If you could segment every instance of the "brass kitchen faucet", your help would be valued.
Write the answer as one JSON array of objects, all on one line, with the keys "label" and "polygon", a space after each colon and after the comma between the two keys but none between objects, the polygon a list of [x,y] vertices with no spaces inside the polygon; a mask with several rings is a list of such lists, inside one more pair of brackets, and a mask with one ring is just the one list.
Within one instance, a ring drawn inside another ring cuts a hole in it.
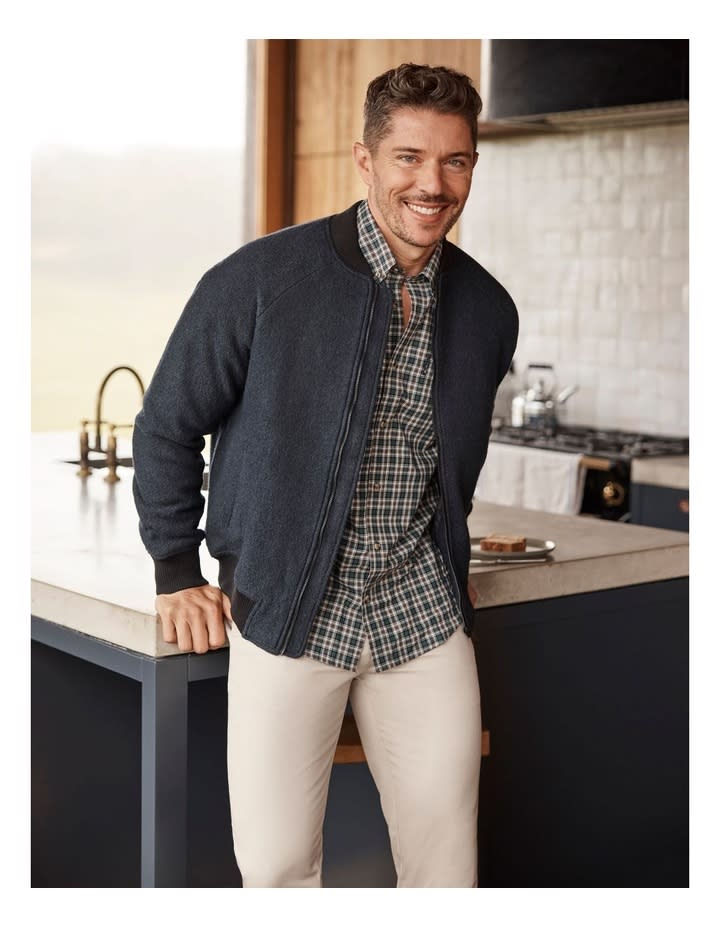
[{"label": "brass kitchen faucet", "polygon": [[[142,379],[135,369],[126,365],[115,366],[105,377],[98,391],[96,407],[96,417],[93,423],[95,427],[95,443],[92,450],[105,455],[105,461],[100,463],[92,462],[96,466],[108,466],[109,472],[105,478],[106,482],[114,483],[120,479],[117,474],[117,463],[130,463],[130,459],[119,461],[117,457],[117,442],[114,431],[118,428],[132,428],[132,424],[126,425],[119,425],[107,422],[102,417],[102,402],[105,389],[111,377],[121,370],[126,370],[134,376],[138,383],[141,394],[141,402],[144,397],[145,391]],[[92,473],[89,457],[90,448],[87,427],[90,421],[84,418],[81,422],[80,443],[80,468],[77,472],[78,476],[85,478]],[[101,433],[101,425],[108,425],[108,442],[106,451],[102,448]]]}]

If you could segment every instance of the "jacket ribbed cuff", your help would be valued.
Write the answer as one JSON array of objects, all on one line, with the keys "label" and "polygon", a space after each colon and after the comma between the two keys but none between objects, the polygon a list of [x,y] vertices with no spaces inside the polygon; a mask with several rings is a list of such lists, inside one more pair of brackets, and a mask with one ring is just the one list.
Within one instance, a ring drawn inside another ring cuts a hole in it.
[{"label": "jacket ribbed cuff", "polygon": [[172,593],[182,589],[205,585],[209,582],[202,575],[200,564],[199,549],[196,548],[164,559],[154,559],[156,592],[158,594]]}]

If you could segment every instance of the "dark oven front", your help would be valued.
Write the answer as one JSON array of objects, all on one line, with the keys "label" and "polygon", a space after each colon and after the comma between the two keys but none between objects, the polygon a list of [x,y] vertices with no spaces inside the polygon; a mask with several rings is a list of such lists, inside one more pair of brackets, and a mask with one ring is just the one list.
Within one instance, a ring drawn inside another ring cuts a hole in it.
[{"label": "dark oven front", "polygon": [[627,522],[631,517],[631,496],[630,461],[598,458],[589,460],[583,465],[586,469],[585,485],[580,514],[616,521]]}]

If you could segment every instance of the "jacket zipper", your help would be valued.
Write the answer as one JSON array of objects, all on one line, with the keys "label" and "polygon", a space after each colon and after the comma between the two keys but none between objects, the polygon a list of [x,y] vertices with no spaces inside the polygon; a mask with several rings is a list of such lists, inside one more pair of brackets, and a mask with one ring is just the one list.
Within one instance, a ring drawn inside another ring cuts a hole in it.
[{"label": "jacket zipper", "polygon": [[372,320],[374,315],[376,302],[376,294],[374,290],[371,304],[366,323],[362,351],[353,389],[353,394],[343,424],[344,430],[332,478],[332,488],[326,502],[323,514],[323,519],[314,542],[313,549],[307,563],[300,589],[281,637],[279,655],[284,653],[297,617],[302,600],[312,572],[311,568],[315,561],[324,533],[332,503],[334,499],[339,471],[343,453],[349,432],[351,417],[357,398],[361,374],[368,343]]},{"label": "jacket zipper", "polygon": [[452,561],[448,523],[448,514],[445,501],[446,497],[444,489],[444,456],[442,450],[442,433],[438,411],[438,396],[439,392],[437,371],[438,365],[437,343],[438,339],[438,313],[440,290],[438,281],[438,292],[434,310],[435,320],[433,337],[434,357],[433,390],[433,414],[438,446],[438,461],[440,501],[442,507],[444,532],[449,561],[449,572],[452,579],[458,606],[465,623],[465,618],[457,579]]}]

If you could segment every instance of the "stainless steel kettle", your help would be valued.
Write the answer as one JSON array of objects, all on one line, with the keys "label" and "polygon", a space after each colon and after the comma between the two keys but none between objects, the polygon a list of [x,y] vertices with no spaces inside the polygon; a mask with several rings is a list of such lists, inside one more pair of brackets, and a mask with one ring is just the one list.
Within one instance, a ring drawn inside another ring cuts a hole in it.
[{"label": "stainless steel kettle", "polygon": [[[511,413],[512,426],[555,430],[557,426],[557,407],[562,404],[580,388],[576,385],[568,386],[555,396],[556,380],[552,364],[527,364],[524,389],[516,395],[512,402]],[[536,372],[531,377],[531,371]]]}]

